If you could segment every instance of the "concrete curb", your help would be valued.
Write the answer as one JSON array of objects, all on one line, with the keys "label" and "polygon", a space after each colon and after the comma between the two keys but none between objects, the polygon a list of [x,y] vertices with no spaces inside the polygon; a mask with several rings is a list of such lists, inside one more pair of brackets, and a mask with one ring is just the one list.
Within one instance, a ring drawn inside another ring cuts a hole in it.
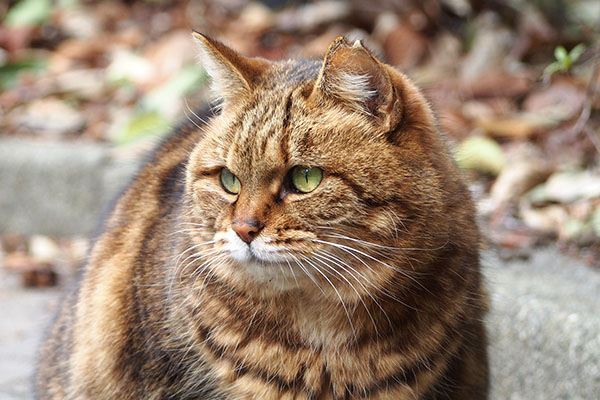
[{"label": "concrete curb", "polygon": [[60,236],[79,235],[90,235],[96,227],[101,215],[115,196],[126,184],[137,169],[138,161],[130,159],[120,159],[107,145],[71,143],[50,143],[28,140],[5,140],[0,140],[0,231],[29,234],[35,233]]},{"label": "concrete curb", "polygon": [[488,317],[487,325],[490,336],[490,362],[492,370],[493,400],[557,400],[561,399],[580,400],[600,400],[600,271],[592,269],[552,248],[535,250],[530,260],[502,263],[490,253],[485,253],[484,266],[491,297],[491,312]]}]

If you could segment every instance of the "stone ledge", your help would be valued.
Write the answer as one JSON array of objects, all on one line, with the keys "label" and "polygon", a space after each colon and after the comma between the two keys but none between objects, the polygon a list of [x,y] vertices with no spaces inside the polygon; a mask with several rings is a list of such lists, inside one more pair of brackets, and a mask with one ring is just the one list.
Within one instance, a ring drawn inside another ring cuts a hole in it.
[{"label": "stone ledge", "polygon": [[34,233],[60,236],[79,235],[90,235],[96,227],[101,215],[105,211],[112,200],[125,185],[137,169],[138,161],[115,157],[109,146],[97,144],[65,143],[49,143],[30,140],[2,139],[0,145],[0,232],[8,232],[30,234]]},{"label": "stone ledge", "polygon": [[492,370],[493,400],[557,400],[561,399],[582,400],[598,399],[600,391],[600,271],[590,268],[552,248],[534,250],[531,259],[502,264],[488,252],[484,262],[491,298],[491,311],[487,323],[490,336],[490,362]]}]

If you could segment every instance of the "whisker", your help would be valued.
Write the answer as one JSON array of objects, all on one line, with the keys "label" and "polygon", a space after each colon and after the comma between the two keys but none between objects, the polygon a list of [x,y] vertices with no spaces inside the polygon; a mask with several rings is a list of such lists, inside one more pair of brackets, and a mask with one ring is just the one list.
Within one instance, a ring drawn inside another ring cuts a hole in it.
[{"label": "whisker", "polygon": [[309,278],[317,287],[320,290],[324,297],[326,297],[327,296],[322,288],[318,283],[312,274],[306,268],[298,258],[294,255],[290,253],[290,256],[293,257],[294,261],[298,266]]},{"label": "whisker", "polygon": [[423,251],[427,252],[432,251],[437,251],[445,247],[448,243],[447,241],[442,245],[436,248],[417,248],[401,247],[397,247],[387,246],[371,242],[366,241],[359,239],[336,233],[331,234],[323,234],[323,236],[342,239],[359,243],[368,246],[390,250],[413,251]]},{"label": "whisker", "polygon": [[[186,254],[192,250],[193,250],[199,247],[215,243],[214,241],[205,241],[207,242],[202,242],[189,247],[187,249],[177,256],[178,257],[174,260],[176,269],[179,267],[181,258]],[[186,260],[182,261],[185,262],[185,261]]]},{"label": "whisker", "polygon": [[[315,253],[315,257],[321,264],[337,274],[349,285],[356,294],[372,322],[376,335],[379,336],[377,325],[368,307],[363,298],[358,291],[350,281],[340,272],[336,268],[332,266],[321,257]],[[343,269],[351,275],[359,284],[366,291],[369,296],[370,294],[366,288],[359,279],[358,279],[344,267],[340,265],[335,265]]]},{"label": "whisker", "polygon": [[315,269],[318,273],[322,275],[325,280],[330,284],[339,299],[348,319],[354,337],[356,340],[356,330],[353,324],[350,314],[346,305],[344,302],[342,297],[338,290],[332,282],[319,268],[319,267],[312,263],[308,258],[304,260]]},{"label": "whisker", "polygon": [[190,232],[206,232],[201,229],[197,228],[185,228],[187,229],[183,229],[175,231],[169,233],[168,236],[173,236],[181,233]]},{"label": "whisker", "polygon": [[179,222],[178,225],[189,225],[201,227],[209,227],[211,226],[207,224],[203,224],[190,222],[182,221],[184,222]]},{"label": "whisker", "polygon": [[405,271],[396,267],[391,266],[388,264],[366,253],[352,247],[337,243],[333,242],[325,241],[318,239],[310,239],[311,241],[332,246],[340,249],[345,251],[351,255],[351,252],[355,252],[366,257],[391,269],[401,274],[411,280],[425,290],[430,293],[430,291],[426,288],[417,280]]},{"label": "whisker", "polygon": [[[290,271],[298,289],[300,288],[299,284],[294,271],[288,259],[287,258],[283,260],[287,263],[287,264]],[[290,255],[289,251],[286,251],[286,254]]]},{"label": "whisker", "polygon": [[191,111],[192,115],[196,117],[198,121],[202,122],[205,126],[207,123],[207,121],[196,114],[193,110],[189,105],[187,98],[183,98],[186,109],[183,110],[185,115],[197,128],[202,129],[201,126],[200,126],[187,115],[186,108],[190,113]]},{"label": "whisker", "polygon": [[408,308],[416,310],[415,308],[407,304],[399,299],[393,295],[386,289],[378,287],[374,284],[366,277],[359,271],[354,268],[348,263],[332,254],[324,250],[315,253],[320,255],[321,257],[325,257],[336,265],[344,269],[355,279],[361,284],[369,296],[373,301],[381,310],[385,316],[391,327],[391,321],[388,316],[386,312],[377,300],[366,288],[360,281],[359,279],[350,272],[346,270],[346,267],[350,269],[358,275],[368,284],[378,292],[382,293],[387,297],[394,301],[399,303]]}]

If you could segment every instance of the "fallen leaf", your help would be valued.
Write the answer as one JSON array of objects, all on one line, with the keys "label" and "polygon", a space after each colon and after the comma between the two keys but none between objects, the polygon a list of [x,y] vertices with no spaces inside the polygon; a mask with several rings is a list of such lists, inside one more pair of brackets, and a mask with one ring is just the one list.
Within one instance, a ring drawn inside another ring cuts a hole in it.
[{"label": "fallen leaf", "polygon": [[[144,84],[151,88],[155,88],[161,85],[182,71],[185,66],[191,64],[197,64],[197,56],[198,52],[189,30],[177,30],[165,35],[155,42],[148,46],[140,57],[150,65],[153,72],[149,77],[151,79],[143,79]],[[141,68],[151,70],[147,66],[142,64],[142,61],[136,59],[135,63],[139,63]],[[143,81],[137,78],[129,76],[129,79],[138,82]]]},{"label": "fallen leaf", "polygon": [[545,181],[552,171],[550,164],[546,160],[539,158],[524,158],[512,162],[508,162],[502,170],[490,189],[490,199],[493,209],[507,203],[517,201],[519,197],[535,186]]},{"label": "fallen leaf", "polygon": [[568,83],[564,81],[559,81],[548,87],[532,92],[527,98],[523,104],[523,110],[527,112],[545,117],[551,120],[558,121],[568,120],[579,114],[585,100],[586,94],[584,89]]},{"label": "fallen leaf", "polygon": [[504,167],[505,163],[505,158],[502,149],[498,143],[491,139],[481,136],[472,136],[460,143],[456,150],[455,157],[460,167],[464,169],[474,170],[494,175],[498,175]]},{"label": "fallen leaf", "polygon": [[12,88],[18,85],[20,76],[25,73],[31,73],[38,75],[47,70],[48,63],[47,60],[38,58],[30,58],[8,63],[0,67],[0,88],[4,91]]},{"label": "fallen leaf", "polygon": [[49,0],[20,0],[10,8],[3,21],[7,26],[17,27],[26,26],[37,25],[41,24],[47,20],[52,10],[52,2]]},{"label": "fallen leaf", "polygon": [[480,119],[475,122],[476,127],[482,130],[488,134],[495,137],[518,139],[528,138],[534,135],[557,125],[558,121],[549,117],[532,114],[526,114],[519,114]]},{"label": "fallen leaf", "polygon": [[48,237],[43,235],[34,235],[30,237],[29,242],[28,249],[29,247],[29,253],[34,260],[39,263],[46,263],[51,264],[55,263],[61,256],[61,250],[57,243]]},{"label": "fallen leaf", "polygon": [[278,30],[286,32],[296,32],[294,31],[307,32],[312,31],[319,26],[330,24],[340,21],[349,16],[352,8],[347,3],[339,1],[320,1],[303,5],[297,8],[283,10],[276,15],[276,26]]},{"label": "fallen leaf", "polygon": [[519,213],[526,225],[535,230],[547,233],[554,233],[558,235],[559,231],[559,227],[564,225],[569,219],[568,212],[562,207],[558,205],[552,205],[544,207],[534,208],[527,202],[522,201],[519,208]]},{"label": "fallen leaf", "polygon": [[383,49],[389,63],[398,67],[403,70],[408,70],[416,66],[421,60],[427,52],[427,42],[423,36],[409,25],[405,23],[400,24],[386,35],[382,42]]},{"label": "fallen leaf", "polygon": [[461,91],[465,96],[482,97],[514,97],[523,95],[529,92],[533,86],[534,80],[524,74],[516,75],[510,74],[498,69],[488,71],[477,79],[465,84],[461,85]]},{"label": "fallen leaf", "polygon": [[22,281],[24,286],[32,288],[49,287],[55,286],[58,282],[58,275],[54,270],[52,265],[47,263],[38,263],[33,267],[29,269],[22,272]]},{"label": "fallen leaf", "polygon": [[593,213],[590,219],[590,221],[593,231],[597,237],[600,237],[600,207],[598,207]]},{"label": "fallen leaf", "polygon": [[167,133],[171,128],[168,120],[156,111],[141,111],[130,117],[119,130],[115,139],[116,143],[119,145],[124,145],[140,139],[154,136],[158,136]]},{"label": "fallen leaf", "polygon": [[254,33],[258,32],[262,33],[272,28],[275,24],[275,16],[272,10],[268,7],[261,3],[252,1],[245,6],[241,12],[235,23],[239,28],[239,29]]},{"label": "fallen leaf", "polygon": [[531,190],[527,195],[528,199],[535,204],[541,204],[550,202],[567,203],[571,203],[575,201],[596,198],[600,197],[600,175],[591,171],[586,170],[582,171],[578,171],[558,172],[550,176],[547,181]]},{"label": "fallen leaf", "polygon": [[34,100],[23,107],[13,110],[8,116],[11,124],[18,130],[42,135],[57,136],[68,134],[76,133],[82,130],[86,124],[86,120],[82,113],[64,102],[56,98],[50,97]]}]

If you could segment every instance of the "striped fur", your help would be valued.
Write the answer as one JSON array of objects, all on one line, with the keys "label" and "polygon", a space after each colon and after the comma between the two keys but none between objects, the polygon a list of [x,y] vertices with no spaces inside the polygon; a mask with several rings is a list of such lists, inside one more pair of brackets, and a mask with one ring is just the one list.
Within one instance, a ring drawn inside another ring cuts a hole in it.
[{"label": "striped fur", "polygon": [[[488,377],[484,317],[487,306],[479,268],[478,235],[470,196],[443,142],[425,99],[405,76],[379,61],[359,43],[352,45],[340,39],[333,43],[323,63],[306,60],[273,62],[245,58],[213,40],[197,34],[205,58],[210,58],[209,69],[222,93],[223,109],[219,115],[198,114],[165,141],[122,196],[93,248],[79,287],[65,302],[43,348],[35,384],[39,399],[487,399]],[[321,167],[325,178],[313,192],[303,195],[288,189],[289,170],[296,165]],[[265,225],[249,246],[231,230],[233,217],[248,214]],[[227,166],[242,182],[238,196],[226,193],[219,185],[219,172]],[[348,76],[362,77],[350,89]]]}]

